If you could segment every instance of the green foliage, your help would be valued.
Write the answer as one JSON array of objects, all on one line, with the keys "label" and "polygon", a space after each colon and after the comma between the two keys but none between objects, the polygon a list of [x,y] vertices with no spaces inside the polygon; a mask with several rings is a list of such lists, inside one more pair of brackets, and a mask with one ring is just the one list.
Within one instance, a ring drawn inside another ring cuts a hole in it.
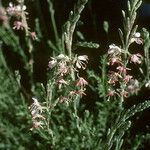
[{"label": "green foliage", "polygon": [[13,51],[19,54],[26,63],[27,61],[27,59],[25,54],[24,53],[24,52],[21,47],[19,43],[19,38],[14,34],[13,30],[9,29],[11,28],[8,29],[4,27],[0,27],[0,32],[1,30],[0,34],[0,38],[4,40],[3,41],[7,46],[11,46]]},{"label": "green foliage", "polygon": [[[28,140],[28,132],[24,132],[29,126],[27,117],[28,119],[28,114],[24,106],[23,97],[21,96],[19,87],[17,83],[12,76],[13,75],[8,74],[7,70],[6,70],[2,64],[2,62],[0,62],[0,75],[1,73],[0,80],[0,105],[1,105],[0,110],[0,149],[24,149],[24,143],[25,143],[30,140]],[[10,77],[11,75],[11,79]]]},{"label": "green foliage", "polygon": [[108,34],[109,30],[109,23],[106,21],[104,21],[103,24],[104,31]]},{"label": "green foliage", "polygon": [[70,12],[68,21],[65,23],[64,28],[64,36],[66,47],[69,57],[71,57],[72,44],[73,36],[74,31],[77,23],[80,17],[80,15],[84,8],[84,5],[89,1],[87,0],[81,0],[81,1],[79,0],[75,6],[74,9],[75,10]]},{"label": "green foliage", "polygon": [[[96,73],[92,70],[88,71],[89,86],[92,91],[99,96],[91,100],[96,101],[93,112],[86,109],[81,100],[85,93],[85,86],[87,83],[80,75],[79,69],[85,69],[88,59],[86,55],[77,56],[73,52],[73,39],[76,25],[87,2],[87,0],[79,0],[72,11],[70,12],[68,20],[63,27],[62,34],[58,33],[57,26],[55,19],[55,11],[53,7],[53,1],[47,0],[49,6],[49,10],[55,41],[49,39],[47,41],[49,48],[53,50],[53,55],[48,65],[46,84],[39,83],[35,84],[32,79],[33,75],[33,65],[28,59],[34,61],[33,52],[35,46],[29,36],[30,32],[27,23],[25,12],[23,10],[20,17],[16,16],[26,23],[25,30],[26,34],[24,37],[25,44],[29,49],[29,59],[25,54],[19,38],[12,29],[11,26],[5,27],[0,25],[0,37],[2,42],[0,44],[4,44],[8,46],[24,60],[24,64],[30,75],[31,81],[33,103],[29,108],[25,102],[25,96],[21,93],[22,87],[20,80],[21,77],[18,71],[11,72],[5,60],[1,46],[0,53],[0,123],[0,149],[9,150],[17,149],[21,150],[30,149],[39,149],[66,150],[119,150],[124,149],[124,143],[127,142],[132,144],[130,140],[127,139],[126,134],[130,127],[132,126],[131,119],[135,114],[141,112],[150,107],[150,101],[144,101],[141,103],[134,105],[127,109],[125,106],[125,96],[121,92],[126,90],[127,84],[123,84],[123,78],[126,74],[124,76],[120,73],[119,89],[115,89],[117,86],[110,85],[108,81],[110,77],[108,64],[110,59],[108,54],[103,55],[100,59],[99,73]],[[124,22],[124,28],[119,30],[122,46],[118,47],[113,45],[112,49],[121,51],[121,57],[118,59],[123,59],[121,63],[125,68],[129,63],[129,59],[131,55],[129,51],[134,36],[138,28],[135,22],[137,15],[137,9],[140,7],[142,0],[135,0],[131,1],[128,1],[128,11],[122,11]],[[141,87],[149,81],[149,70],[150,66],[149,57],[150,40],[148,31],[143,28],[144,58],[144,63],[146,67],[146,75],[144,82],[140,83]],[[81,40],[74,45],[77,46],[91,48],[99,48],[99,43],[87,42],[81,32],[77,31],[77,35]],[[145,141],[150,139],[149,133],[144,136],[136,136],[132,149],[135,150]],[[35,30],[37,33],[38,37],[35,42],[39,43],[44,39],[40,27],[40,21],[38,17],[35,21]],[[104,29],[107,34],[109,31],[109,24],[105,20],[104,25]],[[24,2],[23,0],[17,2],[23,6]],[[76,79],[82,79],[80,82]]]},{"label": "green foliage", "polygon": [[90,48],[99,48],[99,44],[91,42],[78,42],[77,45],[78,46]]}]

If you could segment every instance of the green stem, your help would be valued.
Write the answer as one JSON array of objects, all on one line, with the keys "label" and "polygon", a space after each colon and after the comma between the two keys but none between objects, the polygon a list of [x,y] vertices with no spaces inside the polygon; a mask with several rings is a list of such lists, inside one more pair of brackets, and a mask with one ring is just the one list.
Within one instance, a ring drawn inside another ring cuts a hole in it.
[{"label": "green stem", "polygon": [[47,0],[48,4],[49,4],[49,8],[51,19],[52,24],[55,38],[56,43],[59,49],[59,38],[56,24],[54,14],[55,12],[53,8],[53,2],[52,4],[51,0]]}]

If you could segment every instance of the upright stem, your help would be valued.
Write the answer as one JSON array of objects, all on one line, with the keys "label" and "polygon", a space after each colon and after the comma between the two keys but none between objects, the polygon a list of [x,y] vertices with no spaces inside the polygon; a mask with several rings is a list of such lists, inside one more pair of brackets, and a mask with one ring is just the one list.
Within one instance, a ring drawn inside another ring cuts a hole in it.
[{"label": "upright stem", "polygon": [[52,24],[54,32],[55,40],[56,44],[60,43],[59,42],[59,38],[56,24],[54,14],[55,13],[53,7],[53,2],[52,4],[51,0],[47,0],[48,4],[49,4],[49,8],[51,19]]},{"label": "upright stem", "polygon": [[[65,23],[64,28],[64,40],[66,48],[67,51],[70,59],[72,59],[72,44],[73,34],[77,23],[80,17],[80,15],[83,10],[85,5],[88,1],[89,0],[78,0],[77,4],[74,8],[74,11],[71,11],[69,17],[68,21]],[[71,73],[72,79],[75,80],[75,77],[73,69],[72,68]]]}]

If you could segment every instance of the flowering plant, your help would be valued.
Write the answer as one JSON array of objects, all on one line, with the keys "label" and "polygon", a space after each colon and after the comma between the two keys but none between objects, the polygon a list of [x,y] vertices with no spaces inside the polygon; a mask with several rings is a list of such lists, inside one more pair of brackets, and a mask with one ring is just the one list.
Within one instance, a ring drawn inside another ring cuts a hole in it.
[{"label": "flowering plant", "polygon": [[[141,112],[150,107],[150,102],[139,96],[143,88],[148,91],[150,87],[150,62],[149,58],[150,38],[149,33],[146,29],[140,30],[136,24],[137,11],[143,1],[137,0],[128,1],[127,6],[127,11],[122,11],[123,17],[123,28],[118,30],[121,40],[120,44],[114,41],[108,44],[107,51],[101,57],[100,67],[96,69],[100,72],[89,71],[87,80],[85,73],[92,59],[92,55],[81,54],[77,54],[76,50],[79,47],[92,49],[99,48],[99,44],[85,41],[83,34],[79,31],[76,32],[76,27],[80,22],[80,16],[88,0],[78,0],[70,14],[68,19],[62,27],[62,32],[58,31],[53,5],[56,2],[52,0],[42,1],[34,1],[14,0],[14,2],[5,1],[6,7],[2,6],[0,1],[0,61],[0,85],[0,94],[0,106],[1,104],[0,112],[0,136],[2,136],[0,148],[5,149],[41,149],[68,150],[81,149],[107,150],[116,149],[114,150],[126,149],[126,145],[129,145],[130,149],[135,149],[146,140],[150,139],[149,133],[144,136],[138,135],[133,137],[127,131],[132,125],[130,119],[134,123],[133,117],[137,112]],[[38,17],[34,21],[34,25],[30,25],[30,17],[32,16],[29,5],[32,3],[36,4]],[[43,12],[39,9],[40,2],[47,3],[49,11],[49,17],[42,15]],[[141,103],[138,102],[132,106],[127,106],[132,100],[133,96],[136,100],[141,99]],[[104,25],[104,31],[108,32],[109,25],[105,20]],[[9,58],[15,56],[14,67]],[[38,79],[38,75],[45,77],[42,81]],[[131,47],[135,45],[138,47],[133,51]],[[54,33],[54,37],[49,33],[50,29]],[[80,42],[73,38],[80,38]],[[138,51],[138,48],[143,49],[143,51]],[[139,74],[134,74],[136,69]]]}]

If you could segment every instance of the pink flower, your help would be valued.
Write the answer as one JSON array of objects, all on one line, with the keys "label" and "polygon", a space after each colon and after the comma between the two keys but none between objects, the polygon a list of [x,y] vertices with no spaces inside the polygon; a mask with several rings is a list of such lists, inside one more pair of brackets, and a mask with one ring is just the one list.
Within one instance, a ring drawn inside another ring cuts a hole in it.
[{"label": "pink flower", "polygon": [[142,56],[142,55],[138,53],[139,54],[133,54],[131,57],[131,62],[133,62],[134,64],[138,63],[136,64],[141,64],[142,60],[141,62]]},{"label": "pink flower", "polygon": [[114,90],[110,90],[109,88],[107,95],[107,96],[111,97],[115,95],[116,93]]},{"label": "pink flower", "polygon": [[120,95],[126,98],[129,96],[128,92],[123,90],[124,91],[121,91]]},{"label": "pink flower", "polygon": [[128,75],[126,75],[124,79],[125,84],[127,84],[132,78],[132,76]]},{"label": "pink flower", "polygon": [[23,23],[19,21],[15,21],[14,24],[14,25],[13,29],[20,30],[20,29],[23,30],[24,28],[24,27]]},{"label": "pink flower", "polygon": [[61,79],[57,81],[58,83],[58,87],[60,90],[63,85],[67,85],[68,83],[63,79]]},{"label": "pink flower", "polygon": [[73,91],[70,91],[69,96],[74,97],[72,96],[78,95],[82,97],[84,95],[86,95],[85,92],[86,89],[84,88],[80,88],[82,89],[75,91],[77,90]]},{"label": "pink flower", "polygon": [[87,84],[88,86],[88,83],[84,78],[80,77],[79,76],[78,83],[77,81],[76,86],[85,87]]},{"label": "pink flower", "polygon": [[65,62],[61,62],[60,64],[59,62],[58,73],[60,76],[63,76],[69,73],[69,68]]},{"label": "pink flower", "polygon": [[131,70],[130,69],[125,67],[126,66],[118,66],[116,69],[118,70],[120,74],[126,74],[127,70]]},{"label": "pink flower", "polygon": [[119,78],[123,78],[116,72],[112,71],[111,72],[109,75],[109,79],[108,83],[111,84],[115,85],[116,83],[117,81],[118,83]]},{"label": "pink flower", "polygon": [[85,89],[81,89],[76,92],[79,96],[83,97],[81,96],[86,95],[85,93]]},{"label": "pink flower", "polygon": [[117,64],[121,64],[121,59],[118,57],[113,57],[109,59],[109,63],[108,64],[112,65]]},{"label": "pink flower", "polygon": [[37,36],[35,32],[31,32],[30,35],[33,40],[37,40]]}]

